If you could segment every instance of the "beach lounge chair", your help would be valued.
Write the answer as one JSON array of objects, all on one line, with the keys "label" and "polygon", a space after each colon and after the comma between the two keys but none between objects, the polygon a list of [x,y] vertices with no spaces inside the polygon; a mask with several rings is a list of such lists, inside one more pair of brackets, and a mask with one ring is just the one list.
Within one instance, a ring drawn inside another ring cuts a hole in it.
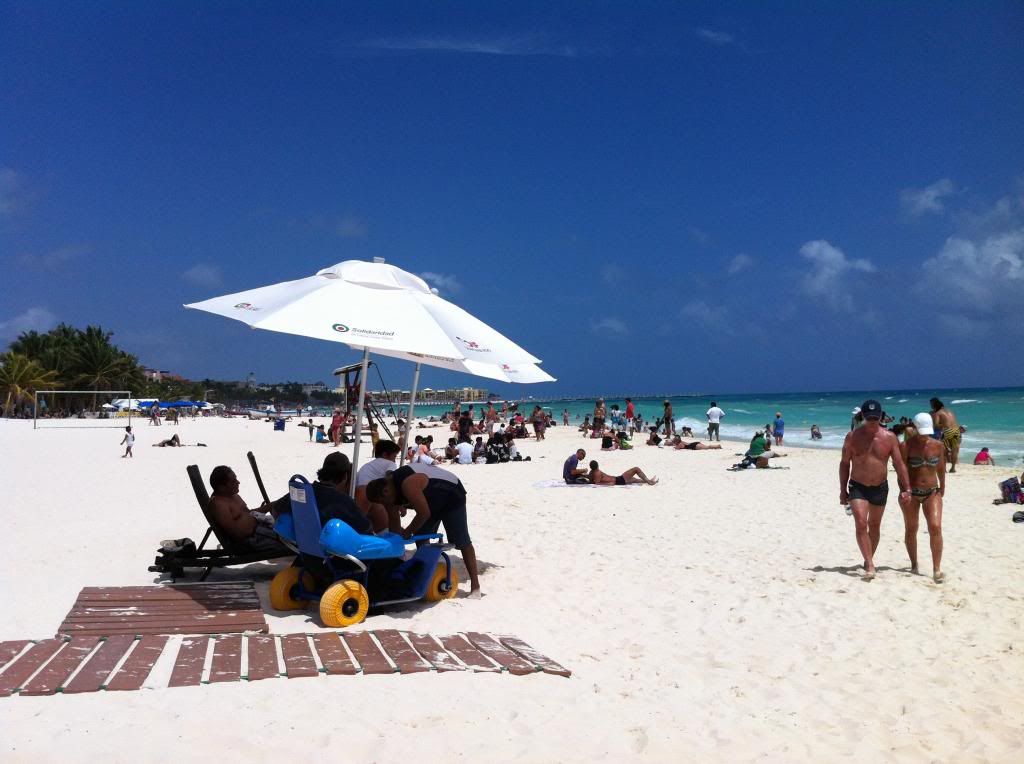
[{"label": "beach lounge chair", "polygon": [[[197,465],[188,465],[187,471],[198,503],[208,526],[198,547],[187,538],[170,544],[165,543],[158,551],[154,564],[149,567],[149,571],[170,575],[172,580],[183,576],[186,569],[203,569],[199,581],[204,581],[213,569],[274,559],[286,555],[269,554],[265,551],[253,551],[221,534],[220,530],[213,521],[208,510],[210,498]],[[218,543],[220,548],[206,548],[212,535]]]}]

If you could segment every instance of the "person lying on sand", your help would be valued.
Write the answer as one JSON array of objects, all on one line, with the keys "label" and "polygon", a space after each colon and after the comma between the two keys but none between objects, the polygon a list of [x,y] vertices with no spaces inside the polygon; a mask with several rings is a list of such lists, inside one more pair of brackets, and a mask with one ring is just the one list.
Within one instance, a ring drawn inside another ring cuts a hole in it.
[{"label": "person lying on sand", "polygon": [[153,447],[178,447],[182,446],[179,436],[176,434],[171,437],[171,438],[163,440],[157,443],[152,444]]},{"label": "person lying on sand", "polygon": [[631,484],[641,484],[654,485],[658,483],[658,477],[648,478],[639,467],[634,467],[627,470],[619,476],[612,476],[602,472],[599,468],[597,460],[590,462],[590,472],[588,476],[591,483],[595,485],[608,485],[619,486]]},{"label": "person lying on sand", "polygon": [[673,438],[672,442],[674,450],[718,450],[722,448],[721,443],[704,443],[700,441],[685,441],[678,435]]}]

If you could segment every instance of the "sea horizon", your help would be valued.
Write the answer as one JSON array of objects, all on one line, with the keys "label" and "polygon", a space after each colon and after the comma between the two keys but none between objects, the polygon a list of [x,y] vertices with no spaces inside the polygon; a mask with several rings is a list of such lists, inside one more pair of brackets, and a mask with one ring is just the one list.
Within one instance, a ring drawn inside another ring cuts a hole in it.
[{"label": "sea horizon", "polygon": [[[980,447],[988,447],[999,466],[1024,463],[1024,387],[959,387],[922,389],[890,389],[699,395],[629,395],[647,423],[654,423],[662,414],[662,400],[671,400],[676,427],[690,426],[697,438],[706,437],[706,410],[713,399],[726,413],[721,426],[722,439],[739,442],[751,439],[754,432],[774,420],[775,411],[781,411],[785,422],[786,444],[804,447],[839,449],[848,431],[853,409],[869,398],[879,400],[887,413],[896,419],[929,410],[929,398],[937,397],[956,414],[961,425],[967,428],[961,451],[961,460],[972,460]],[[562,410],[568,410],[571,425],[578,425],[587,414],[591,414],[596,400],[601,396],[609,408],[615,404],[624,409],[626,396],[621,395],[509,398],[521,404],[540,405],[551,410],[558,424],[562,423]],[[422,418],[451,409],[451,404],[418,403],[414,411]],[[823,438],[812,442],[809,434],[812,423],[820,426]],[[473,405],[479,406],[485,403],[477,400]]]}]

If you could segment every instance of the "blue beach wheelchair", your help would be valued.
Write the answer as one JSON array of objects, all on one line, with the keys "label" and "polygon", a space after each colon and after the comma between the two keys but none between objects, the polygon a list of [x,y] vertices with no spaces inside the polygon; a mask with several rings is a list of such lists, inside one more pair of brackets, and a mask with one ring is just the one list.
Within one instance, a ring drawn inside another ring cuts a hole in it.
[{"label": "blue beach wheelchair", "polygon": [[[388,532],[376,536],[360,534],[341,520],[333,519],[322,525],[312,485],[303,476],[295,475],[289,482],[291,513],[280,515],[274,528],[284,544],[297,551],[294,565],[275,574],[270,587],[270,604],[277,610],[301,609],[309,602],[319,602],[320,618],[326,627],[344,627],[363,622],[370,608],[420,600],[433,602],[454,597],[458,587],[458,578],[447,552],[453,546],[444,543],[442,534],[424,534],[405,539],[400,535]],[[406,545],[423,541],[410,556],[406,556]]]}]

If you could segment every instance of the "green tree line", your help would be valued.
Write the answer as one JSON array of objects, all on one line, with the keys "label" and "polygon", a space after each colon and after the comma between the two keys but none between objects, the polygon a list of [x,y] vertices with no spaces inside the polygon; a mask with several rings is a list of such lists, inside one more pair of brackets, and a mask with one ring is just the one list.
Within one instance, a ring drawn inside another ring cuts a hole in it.
[{"label": "green tree line", "polygon": [[148,380],[136,356],[117,347],[112,341],[113,333],[98,326],[88,326],[83,330],[63,323],[47,332],[28,331],[18,336],[0,357],[0,396],[3,416],[27,412],[33,406],[35,391],[62,389],[97,391],[93,396],[86,395],[67,402],[71,407],[96,409],[99,392],[115,390],[131,391],[133,396],[166,400],[191,399],[243,404],[256,400],[268,400],[298,404],[316,403],[331,404],[340,400],[340,396],[329,392],[303,395],[301,383],[290,382],[264,387],[257,391],[239,383],[210,380],[195,381],[180,379]]}]

